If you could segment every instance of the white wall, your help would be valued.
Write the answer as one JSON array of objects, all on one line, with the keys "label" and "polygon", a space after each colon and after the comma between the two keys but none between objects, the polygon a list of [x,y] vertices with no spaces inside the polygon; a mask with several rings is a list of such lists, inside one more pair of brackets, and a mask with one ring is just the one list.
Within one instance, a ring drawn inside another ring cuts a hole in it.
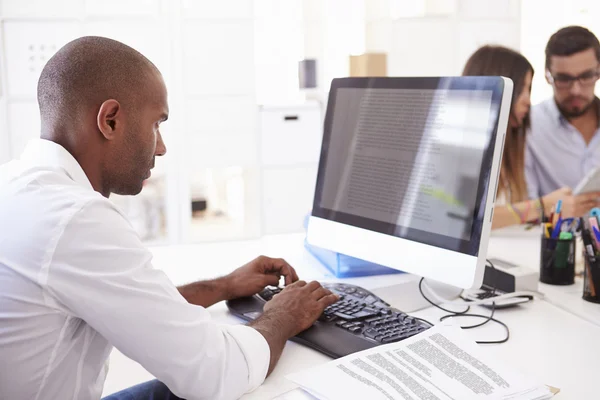
[{"label": "white wall", "polygon": [[[44,63],[64,43],[79,36],[91,34],[112,37],[138,49],[153,61],[163,73],[169,92],[171,115],[163,129],[169,155],[158,162],[157,178],[165,177],[160,191],[164,205],[168,239],[172,242],[195,240],[189,199],[204,195],[229,205],[236,220],[231,226],[219,226],[220,233],[212,238],[234,238],[253,237],[261,234],[260,209],[265,205],[260,183],[268,181],[271,188],[279,186],[271,177],[285,175],[277,173],[264,177],[260,156],[259,105],[302,102],[305,96],[297,88],[297,66],[300,58],[318,59],[318,89],[310,95],[325,102],[331,79],[348,75],[348,56],[366,51],[388,52],[388,73],[393,76],[459,75],[466,60],[477,47],[486,44],[500,44],[522,51],[534,65],[536,72],[533,91],[534,103],[548,96],[552,90],[543,80],[544,47],[551,33],[565,24],[578,23],[600,32],[600,2],[593,0],[392,0],[104,0],[0,0],[0,163],[20,154],[28,139],[39,134],[39,119],[35,95],[37,79]],[[211,238],[211,229],[200,235],[202,240]]]},{"label": "white wall", "polygon": [[518,50],[520,43],[520,0],[365,0],[366,12],[366,50],[372,52],[388,52],[388,74],[394,76],[424,76],[455,75],[460,74],[467,59],[479,46],[486,44],[500,44]]}]

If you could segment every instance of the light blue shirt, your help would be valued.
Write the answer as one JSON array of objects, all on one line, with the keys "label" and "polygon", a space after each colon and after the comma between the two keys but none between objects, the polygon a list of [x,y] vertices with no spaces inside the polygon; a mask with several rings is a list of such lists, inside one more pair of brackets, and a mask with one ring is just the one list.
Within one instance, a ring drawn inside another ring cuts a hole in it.
[{"label": "light blue shirt", "polygon": [[600,127],[596,132],[589,144],[586,144],[581,134],[560,112],[553,97],[533,107],[531,111],[531,129],[527,134],[525,158],[525,174],[530,198],[536,198],[547,194],[562,187],[575,188],[580,181],[593,167],[600,166]]}]

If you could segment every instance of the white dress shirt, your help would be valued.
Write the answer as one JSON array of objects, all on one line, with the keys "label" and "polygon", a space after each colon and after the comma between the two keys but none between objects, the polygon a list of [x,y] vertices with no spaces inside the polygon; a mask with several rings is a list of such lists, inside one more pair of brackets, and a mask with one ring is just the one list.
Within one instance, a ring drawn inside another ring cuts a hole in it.
[{"label": "white dress shirt", "polygon": [[107,370],[107,360],[113,345],[130,358],[138,362],[180,397],[191,399],[234,399],[254,389],[263,382],[269,366],[270,352],[267,342],[259,332],[246,326],[228,326],[215,323],[206,309],[188,304],[163,272],[152,267],[152,257],[124,216],[112,202],[95,192],[79,164],[64,148],[52,142],[39,139],[30,142],[21,158],[0,167],[0,399],[100,399]]}]

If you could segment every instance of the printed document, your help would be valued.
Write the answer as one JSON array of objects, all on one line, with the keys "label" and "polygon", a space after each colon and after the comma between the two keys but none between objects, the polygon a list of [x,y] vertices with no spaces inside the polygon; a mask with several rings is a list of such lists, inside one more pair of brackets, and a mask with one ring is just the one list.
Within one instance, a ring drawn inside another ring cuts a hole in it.
[{"label": "printed document", "polygon": [[525,400],[539,400],[552,398],[552,393],[548,387],[528,379],[512,369],[483,355],[477,344],[466,337],[459,327],[450,322],[444,322],[420,334],[399,342],[380,346],[344,357],[314,368],[286,376],[315,397],[324,400],[360,399],[379,400],[461,400],[472,399]]}]

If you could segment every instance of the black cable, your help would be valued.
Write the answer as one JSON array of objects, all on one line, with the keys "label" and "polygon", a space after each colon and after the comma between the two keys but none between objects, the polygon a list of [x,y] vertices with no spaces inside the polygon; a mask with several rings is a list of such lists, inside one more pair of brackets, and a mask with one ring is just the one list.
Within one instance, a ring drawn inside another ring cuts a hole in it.
[{"label": "black cable", "polygon": [[[446,309],[436,304],[425,295],[422,289],[422,283],[425,278],[421,278],[419,285],[419,291],[425,300],[437,308],[449,313],[449,314],[441,317],[440,322],[446,319],[456,317],[476,317],[486,319],[482,322],[474,325],[461,326],[462,329],[470,329],[482,326],[491,321],[493,321],[504,327],[506,331],[506,336],[504,339],[493,341],[475,341],[479,344],[499,344],[507,342],[510,337],[510,331],[507,325],[497,319],[493,318],[496,308],[495,302],[492,302],[491,314],[489,316],[481,314],[467,313],[471,307],[467,305],[467,309],[461,312],[457,312]],[[494,283],[494,286],[492,290],[492,297],[496,294],[496,279],[493,279]],[[494,272],[496,271],[495,267],[490,260],[486,260]]]},{"label": "black cable", "polygon": [[422,284],[424,280],[424,278],[420,278],[422,279],[419,282],[419,287],[418,287],[421,294],[425,300],[435,307],[445,312],[451,313],[454,314],[463,314],[467,313],[470,309],[470,306],[467,306],[466,310],[462,311],[459,312],[446,309],[440,306],[429,299],[424,293],[422,288]]},{"label": "black cable", "polygon": [[426,323],[432,327],[435,325],[433,324],[427,320],[425,319],[413,316],[410,317],[412,318]]}]

